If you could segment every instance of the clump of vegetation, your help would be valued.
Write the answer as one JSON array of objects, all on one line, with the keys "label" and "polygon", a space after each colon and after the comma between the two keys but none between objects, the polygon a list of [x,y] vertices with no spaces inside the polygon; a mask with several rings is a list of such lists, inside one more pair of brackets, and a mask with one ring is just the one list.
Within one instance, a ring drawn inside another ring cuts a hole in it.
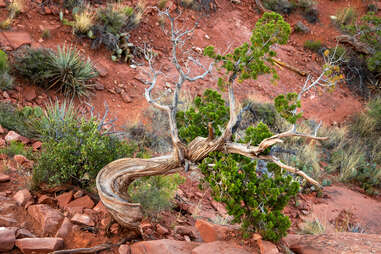
[{"label": "clump of vegetation", "polygon": [[19,109],[15,106],[11,104],[0,102],[0,125],[10,130],[13,130],[25,137],[32,138],[36,137],[37,133],[36,131],[30,124],[30,120],[40,116],[42,111],[39,107],[24,107],[23,109]]},{"label": "clump of vegetation", "polygon": [[6,53],[4,51],[0,50],[0,90],[4,90],[11,89],[13,86],[13,81],[14,81],[13,77],[9,74],[9,70],[8,57]]},{"label": "clump of vegetation", "polygon": [[352,24],[355,20],[357,15],[357,13],[355,9],[351,7],[346,7],[338,12],[336,16],[336,23],[341,27]]},{"label": "clump of vegetation", "polygon": [[293,2],[286,0],[264,0],[263,2],[264,6],[268,9],[279,13],[290,14],[295,9],[295,5]]},{"label": "clump of vegetation", "polygon": [[302,234],[308,234],[317,235],[324,234],[325,232],[325,228],[319,220],[320,219],[316,218],[314,220],[306,222],[303,227],[301,231]]},{"label": "clump of vegetation", "polygon": [[89,118],[81,117],[79,112],[71,105],[64,104],[60,106],[57,104],[49,106],[47,111],[40,119],[41,125],[37,129],[44,142],[41,155],[37,158],[37,164],[34,168],[33,175],[33,182],[36,187],[41,183],[44,182],[54,185],[69,183],[86,187],[93,185],[96,176],[100,169],[110,162],[123,157],[127,157],[132,155],[134,151],[134,145],[124,142],[102,130],[103,123],[94,118]]},{"label": "clump of vegetation", "polygon": [[304,48],[308,49],[315,52],[319,52],[323,47],[323,45],[321,41],[319,40],[313,41],[315,40],[306,40],[304,44]]},{"label": "clump of vegetation", "polygon": [[354,18],[349,22],[341,26],[342,31],[351,37],[353,41],[356,41],[355,50],[349,50],[348,59],[342,65],[344,71],[347,77],[347,83],[350,87],[353,90],[362,96],[367,97],[371,96],[373,94],[379,94],[381,90],[381,84],[379,80],[381,73],[381,18],[371,11],[357,20]]},{"label": "clump of vegetation", "polygon": [[8,17],[0,23],[0,27],[3,29],[8,29],[10,26],[14,18],[23,10],[24,6],[24,1],[22,0],[13,0],[11,1],[10,1],[7,7],[9,12]]},{"label": "clump of vegetation", "polygon": [[140,178],[134,181],[129,187],[128,193],[129,193],[131,202],[137,202],[141,204],[144,210],[146,216],[154,219],[158,217],[161,212],[171,209],[175,205],[172,201],[178,186],[184,182],[184,178],[178,174],[174,174],[167,176],[155,176]]},{"label": "clump of vegetation", "polygon": [[58,47],[57,52],[54,52],[48,49],[28,49],[22,54],[16,57],[14,66],[19,74],[29,79],[34,83],[48,89],[54,88],[66,96],[75,97],[88,96],[89,90],[94,86],[87,81],[97,76],[97,74],[93,66],[89,60],[84,61],[75,48],[62,46],[64,47]]},{"label": "clump of vegetation", "polygon": [[8,157],[12,157],[15,155],[23,155],[27,157],[31,157],[31,153],[32,153],[30,148],[25,148],[23,144],[21,142],[15,141],[11,141],[9,145],[3,148],[0,148],[0,154],[4,154],[8,156]]},{"label": "clump of vegetation", "polygon": [[[277,165],[271,163],[267,164],[265,171],[258,171],[257,162],[240,155],[227,155],[216,151],[203,160],[200,168],[205,177],[204,181],[211,187],[213,196],[217,201],[225,203],[228,213],[234,217],[234,223],[242,223],[242,228],[246,237],[251,232],[260,232],[264,238],[276,241],[285,235],[290,225],[289,219],[282,214],[282,210],[292,196],[298,192],[299,186],[297,182],[293,181],[291,176],[285,176]],[[185,141],[192,140],[198,136],[208,137],[208,123],[212,122],[216,135],[221,135],[221,130],[226,124],[229,118],[229,110],[221,96],[216,91],[206,90],[202,97],[196,97],[194,104],[185,111],[179,111],[177,115],[177,123],[180,128],[179,135]],[[247,127],[242,142],[254,145],[258,144],[264,139],[273,135],[265,123],[260,123],[255,127]],[[271,122],[276,121],[271,117],[276,117],[265,107],[261,114]]]},{"label": "clump of vegetation", "polygon": [[215,0],[176,0],[177,4],[177,6],[180,6],[185,8],[192,9],[196,11],[207,13],[215,12],[217,8],[217,4],[216,4]]},{"label": "clump of vegetation", "polygon": [[79,13],[74,14],[74,19],[73,26],[74,32],[81,34],[87,34],[93,26],[94,24],[95,18],[95,14],[91,7],[88,5],[83,9],[79,11]]}]

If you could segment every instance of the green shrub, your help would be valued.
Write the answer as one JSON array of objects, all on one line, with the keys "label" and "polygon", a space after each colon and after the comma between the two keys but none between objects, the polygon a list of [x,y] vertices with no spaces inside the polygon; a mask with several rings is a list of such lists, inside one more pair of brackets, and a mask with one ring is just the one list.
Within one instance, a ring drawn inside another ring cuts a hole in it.
[{"label": "green shrub", "polygon": [[194,100],[193,105],[186,111],[179,111],[177,114],[177,122],[180,127],[179,130],[179,134],[180,138],[187,142],[191,141],[198,136],[204,137],[208,137],[208,123],[211,122],[214,130],[215,135],[221,135],[221,129],[225,127],[229,119],[229,108],[226,106],[224,101],[219,93],[213,90],[207,89],[202,97],[197,96]]},{"label": "green shrub", "polygon": [[19,74],[29,79],[35,83],[49,89],[54,88],[63,93],[65,96],[78,97],[88,95],[88,90],[94,86],[88,83],[89,80],[97,76],[95,69],[89,60],[83,61],[80,56],[78,51],[72,47],[64,47],[58,47],[57,53],[47,49],[29,49],[23,54],[16,57],[15,63],[15,67]]},{"label": "green shrub", "polygon": [[[225,203],[228,213],[234,217],[233,223],[240,223],[246,237],[251,232],[260,232],[265,239],[277,241],[285,235],[290,223],[289,218],[282,214],[282,210],[292,196],[298,192],[299,187],[298,183],[293,181],[291,177],[283,175],[279,167],[270,162],[262,172],[257,171],[256,162],[240,155],[226,155],[216,151],[202,161],[200,168],[205,177],[204,181],[208,183],[212,191],[212,195],[217,201]],[[225,102],[217,92],[207,89],[202,97],[197,97],[194,101],[194,105],[188,108],[186,112],[178,111],[177,120],[180,138],[188,142],[199,136],[208,136],[207,126],[209,122],[213,123],[213,127],[217,136],[221,134],[221,129],[226,125],[229,115],[229,108],[225,106]],[[255,126],[247,127],[241,142],[257,145],[264,139],[273,135],[266,124],[260,122]],[[264,154],[268,153],[270,149],[267,149]]]},{"label": "green shrub", "polygon": [[308,49],[315,52],[319,52],[319,51],[323,46],[322,42],[319,40],[313,41],[315,40],[307,40],[304,44],[304,48]]},{"label": "green shrub", "polygon": [[292,1],[284,0],[264,0],[263,3],[266,8],[273,11],[280,13],[289,14],[295,9],[295,5]]},{"label": "green shrub", "polygon": [[14,80],[12,76],[8,73],[9,71],[8,57],[6,53],[4,51],[0,50],[0,90],[5,90],[13,88],[13,82]]},{"label": "green shrub", "polygon": [[5,154],[9,157],[13,157],[15,155],[23,155],[27,157],[31,157],[31,149],[29,148],[30,149],[25,148],[23,144],[20,142],[15,141],[11,141],[9,145],[3,148],[0,148],[0,154]]},{"label": "green shrub", "polygon": [[22,109],[17,109],[15,105],[0,102],[0,125],[9,130],[13,130],[25,137],[32,138],[36,137],[37,133],[33,126],[30,123],[31,120],[40,115],[40,111],[41,109],[37,107],[33,108],[29,107],[26,107]]},{"label": "green shrub", "polygon": [[173,199],[176,191],[179,185],[183,183],[184,180],[183,177],[178,174],[172,174],[174,175],[162,176],[155,176],[140,178],[134,181],[129,187],[128,193],[129,193],[132,202],[137,202],[141,204],[145,213],[145,215],[154,218],[158,217],[159,213],[163,211],[171,209],[173,206]]},{"label": "green shrub", "polygon": [[[57,112],[45,114],[41,120],[49,124],[44,126],[48,126],[45,132],[40,130],[40,133],[50,133],[49,130],[56,130],[59,135],[45,136],[41,156],[37,160],[37,164],[34,169],[33,176],[33,182],[36,187],[42,182],[46,182],[53,185],[64,184],[62,183],[78,184],[83,187],[87,187],[93,184],[96,176],[100,169],[110,162],[123,157],[130,157],[135,150],[135,146],[122,141],[115,137],[102,132],[100,123],[94,118],[87,119],[83,117],[78,117],[79,113],[76,111],[76,117],[72,118],[67,115],[63,118],[67,122],[60,125],[57,117],[63,112]],[[56,107],[49,110],[61,110],[62,108]]]},{"label": "green shrub", "polygon": [[125,5],[119,4],[109,4],[104,8],[99,9],[97,14],[99,23],[105,27],[105,31],[110,33],[114,35],[118,35],[121,33],[126,32],[132,29],[139,24],[140,20],[139,16],[142,14],[139,12],[135,13],[133,8]]}]

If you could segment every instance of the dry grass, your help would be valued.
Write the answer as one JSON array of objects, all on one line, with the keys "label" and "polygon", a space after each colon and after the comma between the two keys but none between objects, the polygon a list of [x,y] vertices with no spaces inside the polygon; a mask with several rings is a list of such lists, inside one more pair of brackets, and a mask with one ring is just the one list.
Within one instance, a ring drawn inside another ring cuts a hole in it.
[{"label": "dry grass", "polygon": [[8,8],[10,12],[10,17],[12,18],[16,16],[19,13],[23,11],[25,4],[24,0],[12,0],[8,6]]},{"label": "dry grass", "polygon": [[74,15],[74,21],[73,28],[75,32],[82,33],[87,33],[94,24],[95,20],[95,13],[90,6],[87,6],[83,11],[78,14]]},{"label": "dry grass", "polygon": [[302,227],[301,233],[306,234],[319,235],[325,233],[325,229],[324,225],[320,222],[318,218],[315,218],[314,220],[306,222],[304,225],[303,229]]}]

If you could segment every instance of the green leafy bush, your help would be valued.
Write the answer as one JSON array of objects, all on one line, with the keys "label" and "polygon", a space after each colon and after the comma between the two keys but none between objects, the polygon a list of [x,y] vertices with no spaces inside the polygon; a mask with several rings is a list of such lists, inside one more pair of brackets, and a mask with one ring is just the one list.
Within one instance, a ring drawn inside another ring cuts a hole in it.
[{"label": "green leafy bush", "polygon": [[179,130],[179,134],[180,138],[187,142],[191,141],[198,136],[207,137],[208,135],[208,123],[211,122],[214,130],[214,132],[217,136],[221,135],[221,131],[225,126],[229,119],[229,108],[226,106],[224,101],[219,93],[213,90],[207,89],[202,97],[197,96],[194,101],[192,106],[185,112],[180,110],[177,114],[177,122],[180,127]]},{"label": "green leafy bush", "polygon": [[[290,225],[289,219],[282,214],[282,210],[292,196],[298,192],[299,186],[297,182],[293,181],[291,176],[282,175],[280,168],[269,162],[263,174],[256,170],[256,162],[240,155],[226,155],[217,151],[203,160],[200,168],[205,177],[204,181],[208,183],[212,191],[213,196],[217,201],[225,203],[228,213],[234,217],[234,223],[241,223],[242,229],[247,237],[250,232],[260,232],[265,239],[277,241],[284,236]],[[194,105],[184,112],[178,111],[177,123],[180,130],[179,134],[182,139],[188,142],[198,136],[208,136],[207,127],[209,122],[214,123],[213,127],[218,135],[222,134],[220,129],[226,125],[229,115],[229,108],[225,106],[225,102],[216,91],[206,90],[202,97],[197,97],[194,101]],[[248,127],[241,142],[257,145],[264,139],[273,135],[267,125],[261,122],[255,126]],[[269,148],[263,154],[269,153]]]},{"label": "green leafy bush", "polygon": [[312,40],[307,40],[304,44],[304,48],[308,49],[315,52],[319,52],[319,51],[323,46],[322,42],[319,40],[314,41]]},{"label": "green leafy bush", "polygon": [[173,199],[176,191],[179,185],[183,183],[184,180],[183,177],[178,174],[172,174],[174,175],[162,176],[155,176],[140,178],[134,181],[129,187],[128,193],[132,202],[137,202],[141,204],[144,210],[146,216],[148,216],[152,218],[156,218],[160,212],[173,208]]},{"label": "green leafy bush", "polygon": [[14,79],[13,78],[9,73],[8,57],[6,53],[4,51],[0,50],[0,90],[5,90],[10,89],[13,87],[13,83]]},{"label": "green leafy bush", "polygon": [[[115,137],[102,132],[101,124],[94,118],[87,119],[83,117],[79,117],[79,112],[75,111],[76,117],[72,117],[70,112],[62,116],[62,111],[66,107],[53,107],[41,118],[43,128],[38,131],[44,135],[44,141],[41,154],[34,169],[33,176],[34,185],[37,186],[41,183],[44,182],[54,185],[66,183],[77,184],[86,187],[93,184],[96,176],[100,169],[110,162],[123,157],[130,157],[135,150],[135,146],[122,141]],[[60,123],[60,119],[64,119],[65,123]],[[61,112],[53,112],[57,110]]]},{"label": "green leafy bush", "polygon": [[37,136],[37,132],[35,128],[31,124],[31,120],[41,115],[41,109],[38,107],[24,107],[23,109],[19,109],[15,106],[11,104],[5,103],[0,102],[0,125],[7,129],[15,131],[23,136],[30,138],[33,138]]},{"label": "green leafy bush", "polygon": [[74,96],[87,96],[90,88],[94,86],[88,83],[89,80],[97,76],[97,74],[93,66],[89,60],[83,61],[79,53],[74,47],[58,47],[57,52],[56,53],[48,49],[28,49],[22,54],[16,57],[15,62],[15,67],[19,74],[29,79],[36,84],[40,85],[48,89],[54,88],[61,92],[66,96],[76,97]]},{"label": "green leafy bush", "polygon": [[24,145],[20,142],[15,141],[11,141],[9,145],[3,148],[0,148],[0,154],[4,154],[8,156],[8,157],[12,157],[15,155],[23,155],[27,157],[31,157],[31,150],[29,147],[28,149],[24,147]]}]

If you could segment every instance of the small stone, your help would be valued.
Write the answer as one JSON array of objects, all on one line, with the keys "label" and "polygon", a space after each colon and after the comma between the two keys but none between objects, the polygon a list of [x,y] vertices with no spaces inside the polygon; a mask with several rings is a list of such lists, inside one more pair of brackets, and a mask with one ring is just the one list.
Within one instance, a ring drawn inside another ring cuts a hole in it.
[{"label": "small stone", "polygon": [[90,218],[91,217],[85,214],[77,214],[79,213],[75,214],[71,220],[71,222],[79,224],[81,224],[89,226],[95,226],[95,225],[94,221]]},{"label": "small stone", "polygon": [[28,230],[23,228],[22,229],[18,229],[16,233],[16,237],[17,239],[28,238],[33,238],[37,237]]},{"label": "small stone", "polygon": [[28,211],[29,215],[35,219],[40,225],[41,227],[41,231],[42,231],[45,236],[45,234],[54,235],[59,227],[64,218],[64,217],[61,212],[48,206],[49,205],[42,204],[38,204],[36,205],[32,205],[28,207]]},{"label": "small stone", "polygon": [[115,224],[112,224],[110,228],[110,232],[114,235],[116,235],[120,233],[120,228],[118,224],[117,223],[113,223]]},{"label": "small stone", "polygon": [[0,173],[0,183],[5,182],[11,181],[10,180],[10,176],[6,175],[2,173]]},{"label": "small stone", "polygon": [[13,141],[21,141],[20,139],[21,137],[22,136],[17,133],[13,131],[9,131],[7,135],[5,136],[5,140],[8,144],[12,142]]},{"label": "small stone", "polygon": [[56,199],[58,202],[58,206],[62,209],[66,207],[68,203],[72,200],[73,194],[73,192],[71,191],[67,192],[66,192],[56,197]]},{"label": "small stone", "polygon": [[0,137],[0,147],[5,147],[6,145],[6,141]]},{"label": "small stone", "polygon": [[118,248],[119,254],[130,254],[130,249],[129,245],[125,244],[121,245],[120,244],[119,250]]},{"label": "small stone", "polygon": [[28,101],[32,101],[37,97],[35,88],[30,86],[26,86],[28,87],[25,87],[23,92],[24,98]]},{"label": "small stone", "polygon": [[303,33],[309,33],[310,31],[310,29],[300,21],[298,21],[295,26],[295,30],[294,28],[295,31],[299,31]]},{"label": "small stone", "polygon": [[169,230],[165,227],[160,224],[157,224],[156,227],[157,232],[162,235],[165,235],[169,233]]},{"label": "small stone", "polygon": [[57,232],[55,236],[55,237],[59,237],[65,239],[67,236],[72,230],[73,225],[69,219],[65,217],[63,222]]},{"label": "small stone", "polygon": [[56,250],[62,249],[64,246],[64,242],[62,238],[22,238],[24,239],[20,239],[16,240],[16,246],[20,249],[22,253],[27,254],[32,254],[37,253],[35,254],[49,253]]},{"label": "small stone", "polygon": [[16,234],[17,228],[15,227],[0,227],[0,252],[9,251],[13,249],[16,239],[15,232]]},{"label": "small stone", "polygon": [[43,204],[54,205],[56,201],[56,200],[49,196],[45,195],[41,195],[38,200],[39,205],[40,204]]},{"label": "small stone", "polygon": [[33,150],[36,151],[40,149],[42,145],[42,142],[38,141],[37,141],[33,143],[32,146]]},{"label": "small stone", "polygon": [[80,198],[76,199],[68,204],[67,205],[66,207],[77,207],[86,208],[90,208],[90,209],[94,207],[94,203],[90,197],[86,195]]},{"label": "small stone", "polygon": [[97,205],[93,208],[93,210],[99,213],[108,213],[108,212],[106,208],[103,204],[102,201],[99,201]]},{"label": "small stone", "polygon": [[100,63],[96,63],[94,66],[96,70],[99,74],[102,78],[103,77],[107,76],[108,72],[107,68]]},{"label": "small stone", "polygon": [[193,227],[187,226],[175,226],[174,229],[175,234],[178,234],[182,236],[187,235],[191,238],[194,239],[196,238],[196,234],[195,231],[196,231]]},{"label": "small stone", "polygon": [[24,189],[19,191],[13,196],[13,198],[19,206],[22,206],[26,204],[26,202],[32,199],[32,196],[29,191],[30,190]]}]

